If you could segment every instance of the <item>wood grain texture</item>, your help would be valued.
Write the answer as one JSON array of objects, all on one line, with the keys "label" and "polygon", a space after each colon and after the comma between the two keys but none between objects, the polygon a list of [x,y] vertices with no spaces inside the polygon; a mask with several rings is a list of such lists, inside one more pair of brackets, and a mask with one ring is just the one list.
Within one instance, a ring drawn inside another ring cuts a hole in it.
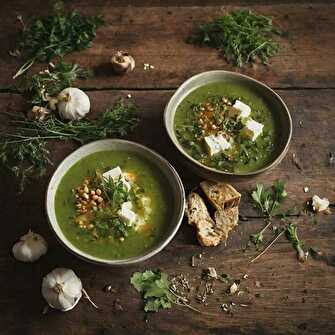
[{"label": "wood grain texture", "polygon": [[[320,215],[315,225],[309,217],[301,217],[297,220],[301,237],[307,246],[318,248],[329,256],[329,262],[310,260],[303,264],[298,262],[292,246],[283,238],[258,262],[250,265],[249,261],[257,252],[252,248],[243,251],[249,236],[263,226],[263,220],[255,218],[241,223],[228,240],[227,245],[206,249],[197,244],[193,229],[184,222],[173,241],[159,255],[139,265],[123,268],[107,268],[86,263],[67,252],[57,241],[49,227],[44,212],[44,197],[48,176],[30,185],[24,194],[19,197],[15,195],[13,180],[3,170],[0,175],[0,198],[3,230],[0,246],[0,284],[2,288],[0,295],[1,316],[0,321],[0,334],[56,335],[61,334],[101,335],[114,334],[136,335],[141,334],[209,334],[213,335],[262,334],[333,334],[335,310],[334,251],[333,242],[335,237],[334,216]],[[241,215],[256,215],[247,200],[248,193],[257,182],[272,183],[277,177],[286,181],[290,200],[286,206],[301,205],[314,193],[327,197],[335,202],[335,183],[334,166],[329,165],[327,157],[329,151],[335,151],[335,116],[331,108],[335,103],[335,89],[322,90],[278,90],[291,109],[294,125],[294,134],[290,150],[283,162],[269,174],[234,186],[242,192]],[[250,276],[241,282],[241,289],[246,292],[237,298],[223,295],[228,286],[217,282],[215,294],[210,297],[206,308],[193,301],[196,306],[202,310],[201,314],[178,308],[151,315],[147,323],[143,320],[142,303],[140,297],[129,284],[129,278],[134,271],[142,271],[146,268],[160,268],[170,274],[184,273],[196,287],[199,281],[201,269],[213,265],[219,273],[228,273],[238,280],[246,273]],[[167,158],[176,167],[188,190],[200,180],[186,171],[176,158],[176,154],[165,133],[162,123],[163,109],[173,91],[88,91],[93,109],[93,116],[120,97],[125,97],[130,93],[134,102],[139,106],[141,118],[140,126],[130,138],[153,148]],[[57,266],[71,267],[83,281],[84,286],[102,310],[95,310],[83,299],[73,311],[66,313],[52,311],[46,315],[41,314],[44,304],[40,291],[42,277]],[[11,247],[17,238],[30,228],[45,236],[49,244],[49,253],[35,264],[23,264],[14,260],[10,253]],[[0,123],[5,127],[5,119],[1,113],[6,110],[12,112],[22,109],[22,100],[17,94],[0,94]],[[55,166],[49,172],[49,176],[59,162],[76,147],[70,143],[54,143],[52,156]],[[233,316],[223,313],[219,304],[230,301],[246,304],[248,307],[237,307]],[[202,263],[196,269],[190,266],[191,256],[203,253]],[[302,171],[292,163],[292,153],[297,153],[301,161]],[[107,293],[102,290],[106,284],[111,284],[116,293]],[[116,298],[120,300],[124,311],[118,311],[115,307]],[[303,186],[310,186],[310,194],[303,193]],[[260,281],[260,287],[256,287],[255,281]]]},{"label": "wood grain texture", "polygon": [[[221,69],[239,71],[259,79],[276,88],[295,87],[335,88],[335,64],[331,60],[335,55],[333,20],[335,13],[335,2],[302,4],[297,2],[293,4],[286,1],[276,4],[264,1],[249,2],[249,8],[263,14],[273,16],[274,23],[285,33],[278,40],[281,46],[279,54],[272,58],[270,67],[258,65],[240,70],[226,63],[216,50],[208,48],[201,48],[185,43],[185,39],[200,23],[233,9],[242,3],[238,1],[233,7],[222,1],[222,6],[192,7],[173,6],[167,7],[138,7],[134,1],[134,6],[116,7],[113,1],[97,1],[77,0],[69,2],[68,8],[76,8],[86,14],[104,13],[106,24],[99,31],[92,48],[83,52],[71,54],[66,58],[93,69],[96,77],[79,84],[83,87],[99,89],[106,88],[127,88],[131,89],[156,88],[175,88],[192,75],[206,70]],[[10,56],[7,51],[14,49],[19,25],[15,17],[20,14],[26,20],[37,14],[44,15],[51,11],[47,1],[32,0],[32,1],[1,2],[0,23],[0,65],[2,72],[0,79],[0,89],[7,89],[13,86],[12,76],[23,62]],[[137,65],[133,74],[121,77],[113,75],[109,63],[110,58],[116,50],[126,50],[135,57]],[[154,70],[144,72],[143,63],[149,63],[155,66]],[[175,1],[167,4],[176,5]]]}]

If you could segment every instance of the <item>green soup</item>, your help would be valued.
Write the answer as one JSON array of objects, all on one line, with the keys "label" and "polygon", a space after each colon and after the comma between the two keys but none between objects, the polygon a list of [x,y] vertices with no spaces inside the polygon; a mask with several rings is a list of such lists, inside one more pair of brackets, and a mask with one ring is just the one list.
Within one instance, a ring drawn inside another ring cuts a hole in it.
[{"label": "green soup", "polygon": [[[265,100],[249,88],[232,83],[215,82],[201,87],[193,91],[181,102],[177,108],[174,120],[174,129],[178,140],[186,152],[199,162],[210,167],[220,170],[237,173],[252,172],[267,165],[273,158],[277,141],[277,131],[274,116]],[[229,144],[229,149],[213,155],[206,146],[205,137],[211,135],[216,136],[221,132]],[[251,112],[247,119],[242,119],[230,116],[236,110],[233,105],[237,99],[250,107]],[[262,133],[254,140],[250,137],[245,137],[247,120],[253,120],[262,126]]]},{"label": "green soup", "polygon": [[[165,178],[162,174],[155,166],[145,159],[132,153],[117,151],[102,151],[87,156],[72,166],[62,179],[57,190],[55,200],[55,208],[57,220],[60,227],[67,239],[75,246],[86,253],[96,257],[113,260],[122,259],[139,255],[154,246],[161,239],[165,232],[168,225],[168,213],[170,213],[172,204],[169,198],[169,187]],[[147,219],[147,226],[150,229],[134,230],[130,230],[126,238],[122,241],[113,237],[93,239],[91,235],[77,225],[74,221],[77,211],[75,206],[74,189],[88,176],[94,174],[97,169],[101,171],[108,171],[116,166],[118,166],[124,171],[131,173],[136,176],[136,183],[145,193],[145,195],[151,199],[150,206],[150,213]]]}]

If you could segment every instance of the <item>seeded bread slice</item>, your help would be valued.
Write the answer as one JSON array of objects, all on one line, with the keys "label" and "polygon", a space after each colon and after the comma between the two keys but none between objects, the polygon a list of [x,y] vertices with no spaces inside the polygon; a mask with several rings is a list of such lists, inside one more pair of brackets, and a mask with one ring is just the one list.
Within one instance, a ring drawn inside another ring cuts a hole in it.
[{"label": "seeded bread slice", "polygon": [[216,183],[208,181],[204,181],[200,183],[201,190],[202,189],[209,201],[213,206],[216,210],[220,211],[224,210],[228,208],[237,207],[240,202],[241,194],[234,189],[231,185],[224,183]]},{"label": "seeded bread slice", "polygon": [[204,246],[214,246],[218,245],[221,241],[221,236],[215,230],[215,223],[210,216],[204,201],[196,192],[192,192],[188,195],[187,199],[186,214],[188,218],[188,223],[195,226],[197,230],[197,237],[200,244]]}]

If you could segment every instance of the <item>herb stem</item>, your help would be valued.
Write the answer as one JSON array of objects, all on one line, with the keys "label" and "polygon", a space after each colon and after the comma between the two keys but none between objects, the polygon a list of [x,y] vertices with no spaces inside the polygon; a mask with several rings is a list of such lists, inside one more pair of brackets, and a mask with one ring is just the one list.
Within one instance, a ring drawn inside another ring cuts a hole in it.
[{"label": "herb stem", "polygon": [[267,252],[271,247],[280,237],[281,236],[284,234],[285,230],[282,230],[281,232],[276,235],[273,239],[264,249],[264,250],[251,260],[250,263],[252,263],[254,262]]}]

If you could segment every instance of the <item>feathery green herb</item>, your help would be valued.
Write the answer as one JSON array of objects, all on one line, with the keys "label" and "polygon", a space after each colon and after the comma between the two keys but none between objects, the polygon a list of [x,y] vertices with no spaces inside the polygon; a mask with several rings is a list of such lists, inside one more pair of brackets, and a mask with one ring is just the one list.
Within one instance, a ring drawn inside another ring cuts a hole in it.
[{"label": "feathery green herb", "polygon": [[55,57],[61,57],[74,51],[79,51],[90,47],[93,39],[95,38],[97,28],[103,24],[103,20],[101,16],[91,16],[93,17],[84,16],[75,10],[68,13],[65,12],[63,2],[60,1],[55,3],[52,13],[46,17],[34,18],[30,24],[24,26],[19,41],[18,51],[27,61],[19,70],[13,78],[17,77],[26,71],[35,61],[42,62],[49,62]]},{"label": "feathery green herb", "polygon": [[277,43],[273,41],[272,36],[275,32],[277,35],[280,31],[273,26],[271,17],[260,15],[246,9],[240,9],[201,25],[198,30],[188,40],[188,42],[202,46],[203,45],[209,46],[217,49],[224,54],[228,62],[233,62],[236,66],[241,67],[248,63],[260,61],[264,64],[268,64],[269,58],[277,53],[279,48]]},{"label": "feathery green herb", "polygon": [[44,175],[47,167],[50,163],[49,154],[47,147],[48,140],[73,140],[81,144],[95,140],[102,139],[114,136],[124,136],[133,130],[138,125],[137,107],[131,103],[126,103],[122,100],[119,100],[110,108],[93,120],[82,119],[82,120],[66,122],[58,118],[53,114],[47,119],[42,122],[35,120],[29,120],[23,116],[12,116],[9,124],[13,131],[6,133],[0,133],[0,157],[2,164],[14,173],[20,180],[20,190],[23,190],[25,182],[31,177]]},{"label": "feathery green herb", "polygon": [[186,299],[178,295],[171,287],[171,282],[168,277],[168,274],[164,273],[159,270],[147,270],[143,272],[135,272],[132,276],[130,280],[131,283],[137,291],[141,293],[143,297],[145,305],[144,306],[144,312],[157,312],[161,309],[170,309],[173,304],[187,307],[198,312],[200,312],[190,305]]},{"label": "feathery green herb", "polygon": [[49,98],[57,96],[64,88],[71,87],[77,79],[84,79],[90,77],[90,72],[76,64],[67,63],[62,60],[55,64],[49,62],[49,68],[31,76],[25,75],[21,77],[17,86],[20,93],[24,94],[29,104],[43,107],[48,106]]}]

